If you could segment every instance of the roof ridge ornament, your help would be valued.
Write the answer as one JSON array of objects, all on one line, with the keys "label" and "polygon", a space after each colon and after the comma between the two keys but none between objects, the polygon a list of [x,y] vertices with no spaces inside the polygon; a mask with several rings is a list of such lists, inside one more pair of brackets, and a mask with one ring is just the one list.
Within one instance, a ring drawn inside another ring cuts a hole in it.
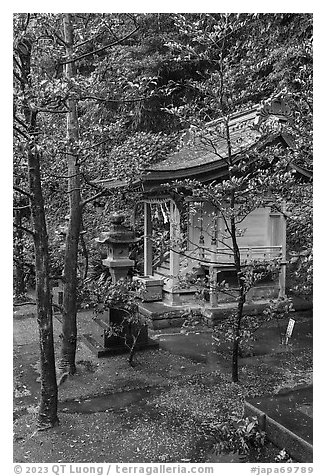
[{"label": "roof ridge ornament", "polygon": [[254,123],[254,128],[259,130],[262,124],[266,122],[270,118],[276,118],[280,124],[288,123],[292,123],[292,112],[291,108],[288,103],[286,94],[281,93],[276,96],[267,100],[258,108],[256,116]]}]

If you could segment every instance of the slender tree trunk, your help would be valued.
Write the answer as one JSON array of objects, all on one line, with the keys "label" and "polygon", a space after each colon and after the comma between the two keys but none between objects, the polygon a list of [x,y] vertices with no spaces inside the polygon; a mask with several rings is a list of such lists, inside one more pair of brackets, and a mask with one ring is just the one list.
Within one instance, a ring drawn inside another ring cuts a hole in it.
[{"label": "slender tree trunk", "polygon": [[[48,240],[41,180],[39,153],[37,147],[37,113],[29,107],[28,100],[23,99],[23,111],[30,139],[27,145],[29,192],[30,205],[35,254],[36,295],[37,319],[39,330],[41,378],[41,396],[38,417],[38,423],[39,429],[46,429],[58,425],[57,408],[58,394],[56,377],[53,335],[52,302],[49,278],[49,261]],[[21,41],[17,48],[21,64],[22,79],[21,84],[23,96],[26,88],[30,86],[31,70],[30,66],[32,49],[32,42],[26,38]]]},{"label": "slender tree trunk", "polygon": [[[66,239],[64,266],[64,286],[63,309],[62,342],[60,369],[73,375],[76,371],[75,362],[77,335],[77,325],[76,321],[77,313],[77,286],[78,282],[77,275],[78,247],[82,215],[80,187],[80,178],[76,145],[79,138],[77,109],[76,100],[72,98],[68,98],[68,105],[69,111],[67,115],[67,156],[69,207],[69,222]],[[63,18],[64,34],[66,45],[66,52],[68,59],[73,55],[73,30],[71,18],[71,14],[64,14]],[[75,72],[74,63],[68,63],[66,66],[66,76],[69,82],[74,76]]]},{"label": "slender tree trunk", "polygon": [[[235,191],[232,189],[230,199],[230,209],[231,213],[230,222],[230,230],[233,252],[233,257],[238,284],[239,289],[237,309],[234,317],[233,330],[232,362],[232,382],[238,382],[239,378],[239,370],[238,366],[240,341],[241,337],[241,328],[243,313],[243,308],[245,300],[245,291],[241,266],[241,258],[238,244],[235,217]],[[228,157],[229,176],[232,180],[231,166],[232,168],[232,153],[230,136],[229,125],[227,122],[226,126]]]},{"label": "slender tree trunk", "polygon": [[[233,340],[232,357],[232,382],[238,382],[239,378],[238,366],[239,350],[240,339],[241,323],[243,315],[243,309],[245,298],[244,284],[242,279],[240,250],[239,249],[237,241],[235,218],[232,216],[230,221],[231,223],[231,236],[233,247],[233,252],[235,268],[237,275],[238,284],[239,288],[238,301],[235,317],[233,330],[234,330]],[[231,205],[234,209],[234,203],[231,197]]]},{"label": "slender tree trunk", "polygon": [[53,337],[52,302],[49,278],[49,264],[48,239],[45,218],[43,197],[41,187],[40,168],[38,154],[29,151],[28,155],[29,177],[29,182],[31,197],[30,203],[31,207],[31,214],[34,231],[35,262],[37,318],[39,329],[41,373],[41,397],[39,409],[38,419],[39,429],[45,429],[55,426],[59,421],[57,415],[57,407],[58,395],[55,366],[54,346]]}]

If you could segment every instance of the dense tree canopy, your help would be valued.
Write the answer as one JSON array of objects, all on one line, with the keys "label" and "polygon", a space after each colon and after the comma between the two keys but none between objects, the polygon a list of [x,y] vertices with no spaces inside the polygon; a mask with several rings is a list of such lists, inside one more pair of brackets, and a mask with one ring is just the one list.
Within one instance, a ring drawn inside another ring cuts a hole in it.
[{"label": "dense tree canopy", "polygon": [[[219,67],[223,64],[225,81],[224,88],[226,112],[246,108],[281,91],[286,91],[293,107],[296,144],[295,161],[309,170],[312,166],[312,16],[308,14],[150,14],[77,14],[73,16],[75,41],[76,77],[69,83],[63,73],[65,50],[60,14],[17,14],[14,18],[15,44],[26,34],[34,38],[34,52],[32,60],[32,86],[29,93],[31,102],[39,111],[40,128],[38,146],[42,155],[42,169],[50,240],[54,255],[58,255],[58,227],[63,225],[68,209],[66,186],[66,171],[63,153],[66,131],[66,100],[73,95],[78,99],[78,112],[80,133],[79,154],[84,196],[88,197],[94,192],[90,182],[98,178],[123,178],[134,177],[142,163],[157,160],[176,146],[177,131],[188,125],[190,120],[208,121],[221,115],[219,96]],[[15,143],[15,182],[22,185],[24,180],[24,158],[18,133]],[[15,94],[15,129],[19,130],[21,97]],[[98,222],[98,217],[90,206],[86,211],[85,222],[90,222],[89,213]],[[311,197],[308,190],[305,194],[307,206]],[[178,108],[179,116],[168,114]],[[224,41],[223,58],[219,56]],[[299,228],[291,236],[299,234]]]}]

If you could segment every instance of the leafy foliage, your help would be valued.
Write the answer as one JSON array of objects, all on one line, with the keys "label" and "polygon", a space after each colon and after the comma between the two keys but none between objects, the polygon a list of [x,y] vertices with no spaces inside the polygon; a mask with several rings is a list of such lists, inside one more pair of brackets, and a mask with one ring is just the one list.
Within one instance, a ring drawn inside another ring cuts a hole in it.
[{"label": "leafy foliage", "polygon": [[260,452],[264,446],[266,439],[266,434],[259,427],[257,418],[252,418],[246,417],[246,418],[235,420],[231,423],[215,424],[217,425],[211,424],[211,430],[213,431],[214,439],[218,441],[215,445],[215,451],[218,453],[231,453],[239,452],[240,455],[247,455],[251,452]]}]

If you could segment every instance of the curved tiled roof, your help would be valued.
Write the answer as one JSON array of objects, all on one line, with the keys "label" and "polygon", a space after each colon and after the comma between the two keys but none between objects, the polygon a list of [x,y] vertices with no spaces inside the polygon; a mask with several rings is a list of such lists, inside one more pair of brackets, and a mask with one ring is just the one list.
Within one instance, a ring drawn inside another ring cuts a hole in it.
[{"label": "curved tiled roof", "polygon": [[[184,145],[180,150],[172,154],[162,161],[154,165],[145,168],[144,172],[175,171],[180,171],[184,169],[189,169],[214,162],[225,158],[228,154],[226,138],[222,120],[218,120],[207,124],[207,129],[199,134],[194,133],[188,144]],[[229,125],[230,135],[230,139],[232,150],[232,155],[235,155],[251,146],[258,141],[261,134],[254,128],[254,124],[257,108],[251,110],[236,114],[231,117]]]},{"label": "curved tiled roof", "polygon": [[[206,124],[206,130],[196,133],[196,129],[185,134],[184,146],[177,151],[158,163],[143,168],[142,174],[132,184],[137,187],[141,187],[145,191],[154,190],[170,181],[194,178],[204,182],[222,178],[227,173],[227,165],[224,159],[228,156],[228,149],[224,124],[222,118]],[[228,123],[230,136],[231,152],[233,157],[241,158],[241,153],[256,145],[260,147],[269,143],[280,140],[288,146],[294,148],[293,138],[285,132],[276,132],[263,140],[262,134],[257,127],[261,106],[257,105],[251,109],[234,114],[229,119]],[[122,180],[101,180],[101,186],[111,189],[128,185]],[[301,170],[296,170],[300,174],[309,176]]]}]

